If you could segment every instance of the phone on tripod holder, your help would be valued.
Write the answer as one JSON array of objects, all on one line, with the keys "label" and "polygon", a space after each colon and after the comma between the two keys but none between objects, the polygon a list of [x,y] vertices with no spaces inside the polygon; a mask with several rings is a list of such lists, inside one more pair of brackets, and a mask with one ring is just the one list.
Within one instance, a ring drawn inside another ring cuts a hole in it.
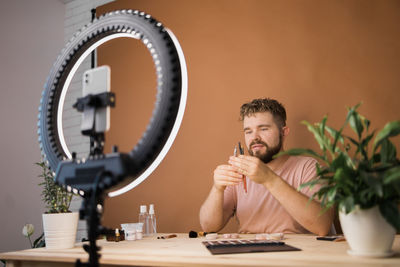
[{"label": "phone on tripod holder", "polygon": [[[96,68],[85,71],[83,75],[82,84],[82,97],[86,97],[89,95],[97,95],[110,92],[110,68],[105,65]],[[94,120],[94,131],[97,133],[103,133],[109,130],[110,126],[110,106],[100,107],[96,108],[94,116],[95,116]],[[82,118],[81,131],[91,130],[92,125],[90,125],[91,118],[87,118],[94,115],[90,112],[86,111],[82,113]]]}]

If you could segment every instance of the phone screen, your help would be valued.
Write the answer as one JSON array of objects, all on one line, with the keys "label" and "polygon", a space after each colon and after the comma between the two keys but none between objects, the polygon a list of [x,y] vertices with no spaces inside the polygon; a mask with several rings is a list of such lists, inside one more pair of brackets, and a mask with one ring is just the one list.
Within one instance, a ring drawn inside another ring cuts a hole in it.
[{"label": "phone screen", "polygon": [[[104,65],[96,68],[85,71],[83,75],[82,84],[83,82],[82,91],[82,96],[84,97],[90,94],[94,95],[107,92],[110,92],[110,70],[109,66]],[[108,131],[110,127],[110,106],[106,107],[98,108],[97,107],[95,115],[95,132],[99,133]],[[82,124],[81,126],[82,130],[86,127],[84,124],[86,117],[91,115],[83,111],[82,118]]]}]

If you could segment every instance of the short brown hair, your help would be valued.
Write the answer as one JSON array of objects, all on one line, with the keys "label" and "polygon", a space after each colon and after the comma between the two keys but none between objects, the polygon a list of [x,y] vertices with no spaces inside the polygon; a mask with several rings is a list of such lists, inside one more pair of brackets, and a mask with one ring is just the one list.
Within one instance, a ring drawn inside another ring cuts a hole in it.
[{"label": "short brown hair", "polygon": [[268,98],[263,98],[259,99],[255,99],[250,102],[243,104],[240,109],[240,120],[243,121],[244,117],[253,115],[253,114],[261,112],[269,112],[272,114],[275,121],[280,128],[286,126],[286,112],[284,106],[276,100]]}]

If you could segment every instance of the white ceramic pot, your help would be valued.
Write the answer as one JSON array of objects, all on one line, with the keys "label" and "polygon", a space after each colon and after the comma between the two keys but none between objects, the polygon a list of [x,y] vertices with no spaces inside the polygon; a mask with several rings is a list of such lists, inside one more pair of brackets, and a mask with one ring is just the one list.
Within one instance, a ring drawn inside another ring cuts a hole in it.
[{"label": "white ceramic pot", "polygon": [[46,249],[65,249],[74,247],[76,237],[78,220],[79,218],[78,212],[73,212],[71,213],[45,214],[43,214],[43,225],[45,237]]},{"label": "white ceramic pot", "polygon": [[347,214],[341,211],[339,213],[339,218],[344,235],[351,249],[347,252],[351,255],[371,257],[387,257],[393,255],[392,246],[396,232],[395,228],[386,221],[381,214],[378,206],[368,209],[361,209],[357,206],[354,211]]}]

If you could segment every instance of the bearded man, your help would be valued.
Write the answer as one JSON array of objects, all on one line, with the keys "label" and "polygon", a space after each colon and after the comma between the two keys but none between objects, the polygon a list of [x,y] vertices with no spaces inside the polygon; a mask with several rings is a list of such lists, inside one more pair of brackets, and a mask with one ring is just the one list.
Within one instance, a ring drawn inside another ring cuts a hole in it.
[{"label": "bearded man", "polygon": [[[321,214],[322,208],[319,202],[315,200],[309,201],[309,197],[316,191],[305,188],[299,191],[297,189],[300,185],[316,177],[316,160],[309,157],[284,155],[276,158],[272,157],[282,151],[284,142],[289,133],[289,129],[286,125],[286,111],[282,104],[272,99],[266,98],[254,100],[241,106],[240,117],[243,122],[245,144],[249,155],[230,156],[228,164],[218,166],[214,172],[214,183],[208,196],[200,210],[200,223],[204,231],[211,232],[219,232],[232,217],[236,217],[239,224],[239,233],[312,233],[323,236],[328,234],[331,230],[333,218],[333,209]],[[247,187],[247,194],[243,186],[243,176],[245,176]]]}]

